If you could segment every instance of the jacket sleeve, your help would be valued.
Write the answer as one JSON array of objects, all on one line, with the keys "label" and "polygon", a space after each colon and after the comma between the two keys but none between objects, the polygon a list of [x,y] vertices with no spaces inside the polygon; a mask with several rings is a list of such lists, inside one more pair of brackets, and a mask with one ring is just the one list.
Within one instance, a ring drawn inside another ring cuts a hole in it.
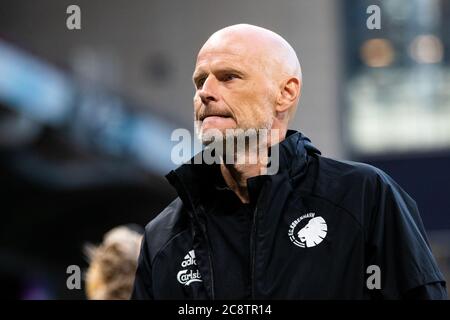
[{"label": "jacket sleeve", "polygon": [[132,300],[153,300],[152,283],[152,271],[151,262],[149,257],[149,253],[147,239],[145,232],[144,234],[139,257],[138,262],[133,289],[131,297]]},{"label": "jacket sleeve", "polygon": [[403,295],[402,299],[409,300],[447,300],[448,298],[445,283],[441,282],[435,282],[426,285],[420,286],[411,290],[410,290]]},{"label": "jacket sleeve", "polygon": [[367,253],[367,263],[379,266],[381,274],[381,289],[369,291],[377,298],[386,299],[446,299],[446,292],[444,279],[433,256],[416,203],[393,179],[380,170],[378,177],[376,195],[367,233],[368,240]]}]

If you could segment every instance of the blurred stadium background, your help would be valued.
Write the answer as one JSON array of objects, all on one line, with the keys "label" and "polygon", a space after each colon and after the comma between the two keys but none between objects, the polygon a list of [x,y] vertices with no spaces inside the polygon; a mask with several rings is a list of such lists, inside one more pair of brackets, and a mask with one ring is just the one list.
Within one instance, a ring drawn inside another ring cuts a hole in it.
[{"label": "blurred stadium background", "polygon": [[[416,199],[436,257],[448,281],[450,272],[450,0],[345,0],[213,1],[199,0],[183,1],[57,0],[51,1],[1,0],[0,7],[0,279],[3,297],[21,299],[84,299],[84,290],[68,290],[66,286],[66,267],[75,264],[85,269],[88,265],[81,249],[86,242],[99,243],[105,232],[120,224],[134,223],[143,226],[176,195],[163,177],[166,172],[176,166],[170,163],[171,130],[182,127],[193,130],[192,99],[194,91],[191,78],[197,51],[211,33],[227,25],[245,22],[269,28],[283,35],[297,51],[303,66],[304,84],[300,107],[292,127],[306,133],[325,156],[368,162],[381,168],[393,177]],[[381,7],[381,30],[368,30],[366,7],[375,3]],[[71,3],[81,7],[81,30],[68,30],[66,9]]]}]

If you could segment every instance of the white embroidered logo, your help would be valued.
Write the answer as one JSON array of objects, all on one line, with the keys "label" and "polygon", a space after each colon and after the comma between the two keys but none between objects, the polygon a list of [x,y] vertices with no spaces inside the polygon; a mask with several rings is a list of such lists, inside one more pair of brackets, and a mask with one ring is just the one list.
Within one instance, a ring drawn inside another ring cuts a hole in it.
[{"label": "white embroidered logo", "polygon": [[198,269],[194,270],[192,266],[196,266],[195,253],[193,249],[187,253],[181,264],[182,269],[183,268],[187,268],[188,269],[180,270],[177,274],[177,278],[178,282],[186,286],[190,285],[193,282],[202,282],[201,276]]},{"label": "white embroidered logo", "polygon": [[[313,247],[321,243],[326,236],[327,232],[327,225],[323,217],[319,216],[315,217],[315,213],[311,212],[306,214],[295,220],[291,224],[289,230],[288,235],[291,241],[296,245],[302,248],[306,248]],[[308,219],[306,225],[304,223],[300,224],[300,222],[305,219]]]}]

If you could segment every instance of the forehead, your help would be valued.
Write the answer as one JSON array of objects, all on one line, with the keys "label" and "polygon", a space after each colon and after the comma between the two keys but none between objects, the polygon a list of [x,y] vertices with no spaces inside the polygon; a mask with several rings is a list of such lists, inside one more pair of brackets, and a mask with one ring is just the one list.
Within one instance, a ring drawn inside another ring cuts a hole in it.
[{"label": "forehead", "polygon": [[248,64],[248,58],[242,55],[225,52],[221,52],[215,51],[217,52],[211,52],[200,54],[197,58],[195,69],[197,72],[204,69],[226,67],[230,67],[238,69],[245,69]]},{"label": "forehead", "polygon": [[237,68],[250,68],[255,64],[260,64],[262,59],[262,54],[258,52],[247,43],[243,43],[239,41],[234,42],[227,39],[221,39],[221,42],[217,39],[210,39],[202,48],[197,56],[196,65],[196,70],[209,67],[219,66],[225,64]]}]

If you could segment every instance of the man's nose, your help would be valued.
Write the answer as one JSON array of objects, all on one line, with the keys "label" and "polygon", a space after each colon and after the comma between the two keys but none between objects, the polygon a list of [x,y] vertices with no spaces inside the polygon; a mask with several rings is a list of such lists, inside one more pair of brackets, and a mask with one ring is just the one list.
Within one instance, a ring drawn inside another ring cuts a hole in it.
[{"label": "man's nose", "polygon": [[204,81],[204,82],[201,89],[199,91],[199,96],[201,99],[203,104],[206,105],[213,100],[214,102],[218,101],[217,94],[217,82],[215,78],[210,76]]}]

